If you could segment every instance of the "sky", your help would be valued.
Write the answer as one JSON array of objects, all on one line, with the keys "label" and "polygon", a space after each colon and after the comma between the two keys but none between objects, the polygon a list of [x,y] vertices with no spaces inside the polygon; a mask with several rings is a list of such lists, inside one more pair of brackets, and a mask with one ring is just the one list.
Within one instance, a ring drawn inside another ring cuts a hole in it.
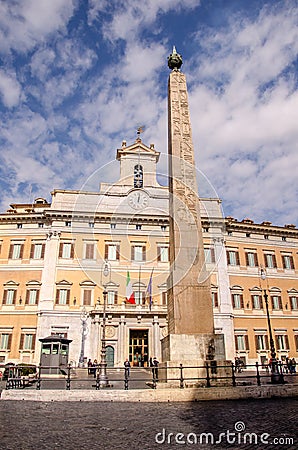
[{"label": "sky", "polygon": [[174,44],[183,58],[182,70],[187,80],[196,164],[222,201],[224,215],[239,219],[250,218],[256,222],[269,221],[276,225],[298,224],[297,191],[298,143],[298,1],[293,0],[148,0],[142,3],[138,0],[0,0],[0,189],[0,211],[5,212],[11,203],[30,202],[37,197],[51,198],[52,189],[81,189],[99,168],[105,166],[105,181],[116,181],[118,168],[113,162],[123,139],[129,145],[135,141],[137,126],[145,125],[142,141],[148,146],[152,141],[165,158],[167,153],[167,81],[169,74],[167,59]]}]

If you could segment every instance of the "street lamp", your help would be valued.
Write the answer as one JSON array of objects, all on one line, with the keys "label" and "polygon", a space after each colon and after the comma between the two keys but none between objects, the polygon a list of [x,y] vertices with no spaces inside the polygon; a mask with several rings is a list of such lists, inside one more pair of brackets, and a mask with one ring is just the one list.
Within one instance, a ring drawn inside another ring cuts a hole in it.
[{"label": "street lamp", "polygon": [[[99,374],[99,386],[102,388],[109,387],[107,372],[106,351],[106,304],[108,292],[106,290],[106,286],[104,285],[103,298],[103,314],[102,325],[101,348],[101,360],[99,365],[100,369]],[[109,264],[106,259],[103,264],[102,270],[102,274],[104,277],[108,277],[110,273],[110,268]]]},{"label": "street lamp", "polygon": [[[263,294],[265,302],[266,308],[268,326],[269,334],[270,347],[271,359],[271,383],[274,384],[279,384],[284,383],[283,375],[282,372],[279,372],[278,367],[278,363],[276,359],[276,355],[275,346],[272,333],[270,317],[268,303],[268,297],[266,289],[263,289]],[[262,280],[266,280],[266,273],[265,269],[261,268],[260,271],[260,276]]]},{"label": "street lamp", "polygon": [[80,315],[80,319],[82,324],[82,329],[81,344],[81,348],[79,360],[79,367],[83,367],[84,366],[84,362],[85,342],[85,338],[87,334],[87,324],[88,314],[84,306],[82,310]]}]

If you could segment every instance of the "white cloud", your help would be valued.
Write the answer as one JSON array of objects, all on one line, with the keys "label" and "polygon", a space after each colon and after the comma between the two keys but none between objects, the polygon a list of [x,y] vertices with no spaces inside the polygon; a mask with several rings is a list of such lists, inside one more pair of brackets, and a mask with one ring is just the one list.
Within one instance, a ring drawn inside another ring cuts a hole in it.
[{"label": "white cloud", "polygon": [[7,73],[0,69],[0,94],[4,105],[10,108],[15,106],[19,104],[21,93],[21,87],[16,78],[16,74],[11,72]]},{"label": "white cloud", "polygon": [[48,35],[59,30],[65,30],[66,25],[74,12],[75,4],[74,0],[16,0],[0,3],[0,51],[4,52],[8,52],[12,49],[23,52],[34,47],[38,43],[42,42]]}]

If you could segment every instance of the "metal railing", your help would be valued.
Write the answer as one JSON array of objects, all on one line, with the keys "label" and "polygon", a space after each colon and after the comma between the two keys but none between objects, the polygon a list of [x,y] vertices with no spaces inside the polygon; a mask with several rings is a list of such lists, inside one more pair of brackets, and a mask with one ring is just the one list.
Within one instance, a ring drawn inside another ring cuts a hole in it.
[{"label": "metal railing", "polygon": [[[156,389],[158,384],[167,383],[181,389],[191,387],[215,388],[219,386],[230,386],[235,387],[249,385],[271,385],[271,370],[269,365],[261,365],[257,362],[253,365],[247,365],[243,368],[236,367],[234,363],[227,365],[218,365],[211,361],[202,366],[189,366],[165,367],[161,364],[157,370],[152,367],[133,367],[129,369],[116,367],[107,369],[108,383],[105,388],[124,389],[142,389],[147,388]],[[20,365],[9,367],[0,365],[0,369],[3,373],[3,380],[6,384],[5,389],[64,389],[68,390],[75,389],[103,389],[100,383],[100,367],[84,368],[77,368],[70,364],[66,366],[24,366]],[[285,364],[280,363],[278,367],[282,383],[297,383],[297,373],[288,373]],[[28,373],[28,369],[32,369],[33,374],[23,375],[24,368]]]}]

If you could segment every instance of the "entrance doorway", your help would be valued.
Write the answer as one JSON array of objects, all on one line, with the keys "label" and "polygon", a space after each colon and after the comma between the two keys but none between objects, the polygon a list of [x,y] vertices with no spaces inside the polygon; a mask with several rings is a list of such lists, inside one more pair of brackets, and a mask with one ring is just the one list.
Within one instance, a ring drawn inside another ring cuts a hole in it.
[{"label": "entrance doorway", "polygon": [[106,346],[106,357],[107,367],[114,367],[114,348],[111,346]]},{"label": "entrance doorway", "polygon": [[133,366],[143,366],[148,367],[148,329],[146,330],[130,330],[129,345],[129,360]]}]

